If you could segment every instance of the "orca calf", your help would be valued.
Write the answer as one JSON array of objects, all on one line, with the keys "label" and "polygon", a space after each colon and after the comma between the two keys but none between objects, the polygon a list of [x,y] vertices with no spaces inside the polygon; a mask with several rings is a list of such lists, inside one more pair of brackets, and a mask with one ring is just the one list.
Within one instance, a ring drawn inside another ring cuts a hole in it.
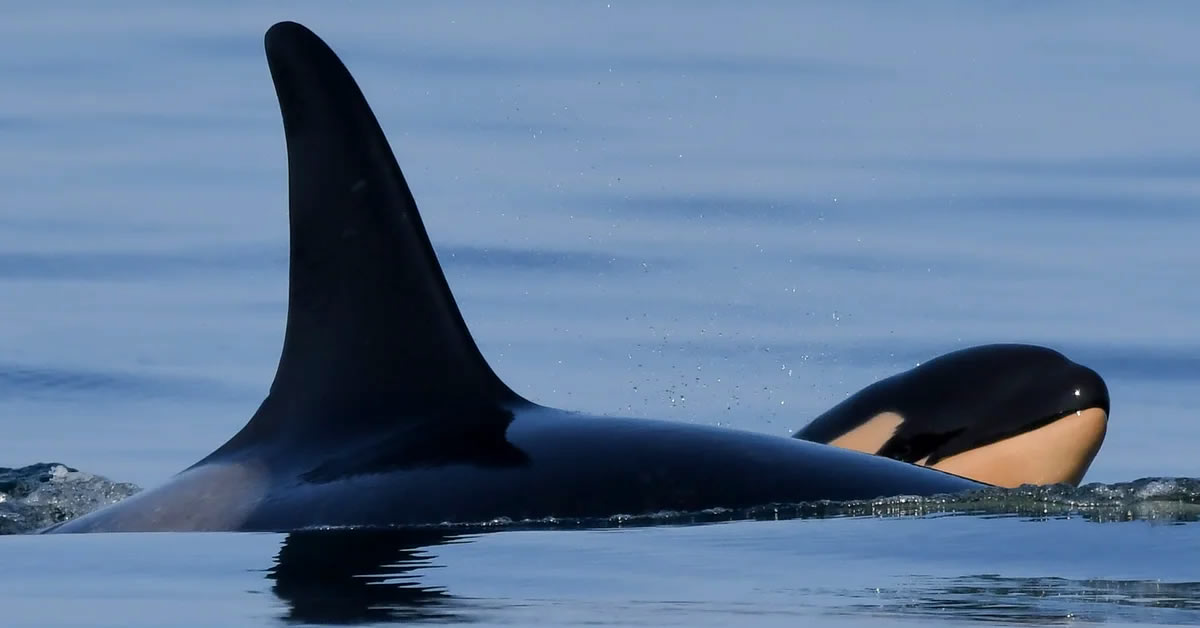
[{"label": "orca calf", "polygon": [[1038,346],[1014,344],[976,346],[939,356],[910,370],[876,382],[822,414],[793,436],[798,438],[861,451],[937,469],[1000,486],[1015,487],[1024,484],[1078,484],[1101,447],[1106,431],[1110,406],[1107,385],[1095,371],[1071,361],[1057,351]]},{"label": "orca calf", "polygon": [[[281,358],[267,397],[244,428],[214,452],[160,486],[51,529],[56,532],[191,530],[291,530],[324,526],[385,526],[547,518],[583,518],[820,500],[838,500],[960,492],[984,485],[937,469],[794,438],[673,422],[591,416],[539,406],[517,395],[495,375],[473,341],[449,289],[406,182],[377,121],[351,75],[324,42],[301,25],[284,21],[268,30],[264,44],[282,115],[288,157],[290,236],[289,301]],[[901,390],[896,394],[929,395],[933,405],[944,389],[936,387],[926,393]]]}]

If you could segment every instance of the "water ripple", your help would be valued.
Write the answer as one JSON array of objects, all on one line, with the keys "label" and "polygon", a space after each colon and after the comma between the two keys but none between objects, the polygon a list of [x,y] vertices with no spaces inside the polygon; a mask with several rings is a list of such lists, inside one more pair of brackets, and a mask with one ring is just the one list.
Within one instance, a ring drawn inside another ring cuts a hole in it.
[{"label": "water ripple", "polygon": [[20,399],[68,401],[93,400],[99,398],[144,399],[151,398],[196,398],[211,400],[233,394],[226,385],[215,381],[177,376],[151,375],[60,366],[39,366],[9,363],[0,363],[0,396],[9,399]]},{"label": "water ripple", "polygon": [[1120,619],[1138,623],[1186,624],[1194,620],[1200,609],[1200,582],[1168,582],[1141,580],[1073,579],[1055,577],[1004,577],[993,573],[952,577],[908,576],[902,585],[842,595],[859,600],[833,612],[837,614],[939,618],[961,621],[1036,625],[1110,621]]}]

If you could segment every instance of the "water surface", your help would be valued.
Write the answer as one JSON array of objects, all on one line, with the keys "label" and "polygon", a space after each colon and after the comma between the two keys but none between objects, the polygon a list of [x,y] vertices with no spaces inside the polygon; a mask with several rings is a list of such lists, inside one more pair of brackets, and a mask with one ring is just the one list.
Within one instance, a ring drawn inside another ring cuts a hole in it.
[{"label": "water surface", "polygon": [[[1114,421],[1088,480],[1111,483],[1151,476],[1195,477],[1200,427],[1190,403],[1200,395],[1198,264],[1200,135],[1193,5],[878,3],[853,5],[607,3],[386,3],[257,5],[128,1],[104,5],[70,2],[12,8],[0,25],[0,321],[0,466],[52,460],[149,487],[212,450],[245,422],[270,382],[282,337],[287,259],[284,142],[261,48],[262,32],[279,18],[305,22],[334,46],[359,80],[391,140],[466,319],[496,371],[521,394],[546,405],[737,427],[783,435],[868,383],[945,351],[983,342],[1017,341],[1049,344],[1101,372],[1112,390]],[[738,617],[763,623],[944,621],[1194,623],[1200,537],[1195,526],[981,517],[875,519],[870,517],[595,532],[516,531],[430,547],[435,566],[414,568],[414,582],[446,592],[436,613],[494,623],[728,624]],[[273,623],[293,612],[266,575],[284,539],[269,535],[135,535],[73,539],[4,538],[6,625],[135,624]]]}]

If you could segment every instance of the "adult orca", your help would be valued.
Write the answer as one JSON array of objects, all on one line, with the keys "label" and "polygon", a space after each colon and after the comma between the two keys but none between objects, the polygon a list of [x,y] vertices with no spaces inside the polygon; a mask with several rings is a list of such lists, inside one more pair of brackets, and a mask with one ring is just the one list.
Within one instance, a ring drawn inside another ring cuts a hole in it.
[{"label": "adult orca", "polygon": [[905,372],[877,381],[822,414],[795,434],[796,438],[839,446],[938,469],[1000,486],[1065,483],[1078,485],[1104,441],[1110,408],[1107,386],[1099,374],[1046,347],[1017,344],[995,344],[968,348],[939,356]]},{"label": "adult orca", "polygon": [[478,350],[453,299],[406,182],[377,121],[351,75],[326,44],[302,25],[285,21],[270,28],[265,37],[266,55],[281,109],[288,156],[290,236],[289,301],[281,358],[267,397],[243,429],[215,451],[160,486],[48,530],[58,532],[193,530],[292,530],[317,526],[380,526],[556,517],[593,517],[820,500],[870,499],[882,496],[951,493],[983,486],[955,475],[882,457],[792,438],[673,422],[590,416],[539,406],[517,395],[497,377]]}]

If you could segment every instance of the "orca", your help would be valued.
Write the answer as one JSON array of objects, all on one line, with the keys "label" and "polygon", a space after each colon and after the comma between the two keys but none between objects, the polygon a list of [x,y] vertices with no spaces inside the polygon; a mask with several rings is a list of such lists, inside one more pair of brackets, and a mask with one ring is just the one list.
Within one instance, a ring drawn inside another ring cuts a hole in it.
[{"label": "orca", "polygon": [[45,531],[54,532],[178,531],[288,531],[327,526],[378,527],[554,518],[586,518],[802,502],[954,493],[986,486],[943,471],[800,439],[686,423],[588,415],[540,406],[516,394],[491,369],[470,335],[443,274],[412,195],[385,136],[357,84],[333,51],[305,26],[283,21],[266,32],[265,49],[282,116],[287,153],[290,244],[288,306],[282,352],[269,393],[246,425],[212,453],[159,486]]},{"label": "orca", "polygon": [[795,434],[796,438],[848,448],[937,469],[1002,487],[1064,483],[1078,485],[1100,449],[1106,433],[1110,409],[1109,391],[1102,377],[1092,369],[1076,363],[1051,348],[1021,344],[994,344],[967,348],[941,355],[912,369],[871,384],[814,419]]}]

